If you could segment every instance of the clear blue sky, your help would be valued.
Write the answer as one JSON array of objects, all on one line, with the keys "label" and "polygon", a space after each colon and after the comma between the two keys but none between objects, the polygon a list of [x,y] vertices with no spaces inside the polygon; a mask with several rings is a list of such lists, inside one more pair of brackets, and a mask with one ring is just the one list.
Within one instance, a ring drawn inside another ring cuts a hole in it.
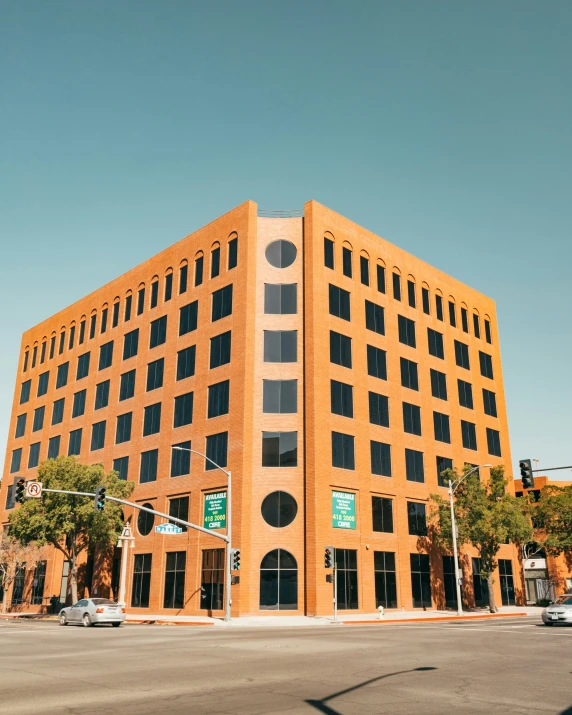
[{"label": "clear blue sky", "polygon": [[0,222],[1,262],[0,445],[6,441],[21,332],[248,198],[269,209],[299,208],[312,197],[497,300],[513,456],[539,459],[541,467],[572,464],[570,356],[572,352],[571,305],[572,94],[570,85],[572,4],[569,0],[465,0],[273,1],[111,0],[33,0],[3,4],[0,28]]}]

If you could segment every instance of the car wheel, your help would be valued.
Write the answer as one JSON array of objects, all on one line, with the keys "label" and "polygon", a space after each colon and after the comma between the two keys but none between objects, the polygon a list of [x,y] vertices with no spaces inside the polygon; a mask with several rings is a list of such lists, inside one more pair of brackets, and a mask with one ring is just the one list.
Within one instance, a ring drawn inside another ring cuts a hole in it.
[{"label": "car wheel", "polygon": [[121,626],[121,622],[112,622],[112,626],[115,627],[119,627]]},{"label": "car wheel", "polygon": [[61,626],[66,626],[68,625],[65,613],[62,612],[59,617],[59,621]]},{"label": "car wheel", "polygon": [[549,621],[548,621],[543,624],[546,626],[553,626],[553,623]]},{"label": "car wheel", "polygon": [[90,627],[92,624],[91,619],[88,613],[85,613],[82,618],[82,623],[84,627]]}]

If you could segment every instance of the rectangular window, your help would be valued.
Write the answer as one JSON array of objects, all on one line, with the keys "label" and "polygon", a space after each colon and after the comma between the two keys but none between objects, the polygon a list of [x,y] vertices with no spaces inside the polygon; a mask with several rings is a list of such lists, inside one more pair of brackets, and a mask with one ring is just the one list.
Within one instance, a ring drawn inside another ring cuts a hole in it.
[{"label": "rectangular window", "polygon": [[60,424],[63,420],[65,398],[61,398],[53,402],[52,420],[51,423],[53,427],[53,425]]},{"label": "rectangular window", "polygon": [[361,283],[366,286],[369,286],[369,260],[364,256],[360,256],[360,275]]},{"label": "rectangular window", "polygon": [[97,316],[95,313],[91,315],[90,320],[90,324],[89,339],[93,339],[95,337],[97,320]]},{"label": "rectangular window", "polygon": [[8,485],[6,492],[6,496],[5,509],[8,510],[15,508],[15,500],[14,485]]},{"label": "rectangular window", "polygon": [[138,346],[139,330],[138,328],[134,330],[129,332],[124,335],[123,356],[123,360],[128,359],[137,355],[138,351]]},{"label": "rectangular window", "polygon": [[403,402],[403,415],[404,431],[411,434],[421,436],[421,418],[420,407],[409,403]]},{"label": "rectangular window", "polygon": [[98,368],[100,370],[108,368],[112,365],[113,353],[113,340],[100,347],[99,363]]},{"label": "rectangular window", "polygon": [[437,412],[433,412],[434,426],[434,432],[435,440],[446,443],[451,443],[449,415]]},{"label": "rectangular window", "polygon": [[426,510],[426,506],[424,503],[412,502],[407,502],[408,522],[408,531],[411,536],[427,536]]},{"label": "rectangular window", "polygon": [[152,554],[135,554],[134,559],[133,579],[131,605],[132,608],[149,608],[149,603],[151,576]]},{"label": "rectangular window", "polygon": [[137,305],[137,315],[141,315],[142,314],[144,310],[145,296],[145,288],[143,287],[138,290]]},{"label": "rectangular window", "polygon": [[389,416],[388,397],[370,391],[368,394],[369,410],[369,419],[370,423],[386,427],[389,427]]},{"label": "rectangular window", "polygon": [[22,448],[19,448],[12,451],[10,473],[13,473],[19,471],[21,466]]},{"label": "rectangular window", "polygon": [[72,414],[72,419],[75,417],[81,417],[85,412],[85,398],[88,390],[81,390],[75,393],[73,397]]},{"label": "rectangular window", "polygon": [[125,305],[124,318],[124,322],[128,322],[129,321],[131,317],[132,305],[132,295],[130,294],[126,296]]},{"label": "rectangular window", "polygon": [[414,348],[416,347],[415,322],[400,315],[398,317],[398,325],[399,341],[404,344]]},{"label": "rectangular window", "polygon": [[339,609],[344,610],[353,610],[359,608],[358,589],[357,551],[352,549],[340,549],[335,549],[336,581],[338,604]]},{"label": "rectangular window", "polygon": [[[22,383],[21,386],[20,399],[18,403],[23,404],[28,402],[30,398],[31,384],[31,380],[27,380]],[[50,373],[43,373],[46,374]],[[47,393],[47,386],[46,391]]]},{"label": "rectangular window", "polygon": [[89,372],[90,358],[90,353],[88,352],[79,356],[78,359],[76,374],[76,380],[82,379],[88,376]]},{"label": "rectangular window", "polygon": [[56,384],[56,390],[67,385],[68,379],[69,366],[69,362],[61,364],[57,369]]},{"label": "rectangular window", "polygon": [[83,344],[85,340],[85,334],[86,322],[87,321],[83,320],[80,323],[80,330],[79,335],[78,344]]},{"label": "rectangular window", "polygon": [[45,584],[46,566],[47,561],[39,561],[36,565],[33,578],[31,596],[31,605],[41,605],[43,602]]},{"label": "rectangular window", "polygon": [[297,380],[263,380],[263,413],[272,414],[297,413]]},{"label": "rectangular window", "polygon": [[[184,521],[189,521],[189,497],[187,496],[169,499],[169,516],[180,519]],[[180,524],[176,524],[185,532],[187,531],[187,527]],[[176,523],[175,521],[170,523]]]},{"label": "rectangular window", "polygon": [[444,353],[443,334],[432,329],[428,327],[428,342],[429,354],[440,359],[444,359]]},{"label": "rectangular window", "polygon": [[16,427],[15,432],[15,438],[24,437],[26,424],[27,416],[26,414],[22,414],[17,417]]},{"label": "rectangular window", "polygon": [[351,470],[355,470],[355,459],[354,436],[332,431],[332,466],[339,468]]},{"label": "rectangular window", "polygon": [[220,335],[211,338],[210,345],[210,370],[220,366],[221,366],[230,362],[231,358],[231,330]]},{"label": "rectangular window", "polygon": [[453,470],[453,462],[451,458],[436,456],[437,475],[438,485],[448,487],[448,481],[441,474],[446,470]]},{"label": "rectangular window", "polygon": [[393,296],[395,300],[401,301],[401,277],[398,273],[393,273],[392,276],[393,292]]},{"label": "rectangular window", "polygon": [[172,297],[173,279],[173,273],[169,273],[165,276],[164,297],[164,302],[170,301]]},{"label": "rectangular window", "polygon": [[42,406],[35,409],[34,414],[33,420],[32,433],[43,429],[45,412],[45,408],[46,407]]},{"label": "rectangular window", "polygon": [[[58,354],[62,354],[64,350],[65,342],[65,331],[60,334],[59,349]],[[34,348],[35,351],[38,348]]]},{"label": "rectangular window", "polygon": [[29,353],[27,350],[24,355],[23,372],[26,372],[28,368]]},{"label": "rectangular window", "polygon": [[[46,394],[48,390],[49,378],[49,371],[43,373],[39,376],[38,381],[37,398]],[[28,381],[29,386],[31,383],[31,381]]]},{"label": "rectangular window", "polygon": [[225,553],[224,549],[205,549],[202,553],[201,588],[201,597],[200,608],[204,610],[221,610],[223,607],[224,589],[224,561]]},{"label": "rectangular window", "polygon": [[101,334],[105,333],[107,328],[108,309],[105,307],[102,311],[101,328]]},{"label": "rectangular window", "polygon": [[398,608],[397,595],[395,560],[395,554],[392,552],[384,552],[376,551],[374,554],[374,569],[375,585],[376,607],[391,608]]},{"label": "rectangular window", "polygon": [[[228,432],[223,432],[213,435],[207,436],[206,441],[206,456],[221,467],[227,467],[228,437]],[[205,460],[205,471],[216,469],[213,463]]]},{"label": "rectangular window", "polygon": [[97,410],[108,406],[109,402],[110,379],[103,382],[96,385],[95,401],[94,410]]},{"label": "rectangular window", "polygon": [[120,304],[119,302],[115,302],[113,306],[112,323],[112,328],[114,328],[118,326],[119,318]]},{"label": "rectangular window", "polygon": [[265,306],[264,310],[265,314],[297,314],[297,284],[265,284]]},{"label": "rectangular window", "polygon": [[158,455],[158,449],[155,449],[147,451],[141,453],[140,472],[140,483],[146,483],[156,481],[157,477]]},{"label": "rectangular window", "polygon": [[[45,361],[47,343],[43,341],[41,349],[40,364],[43,364]],[[70,349],[73,348],[73,337],[75,329],[74,325],[73,327],[72,325],[70,336]]]},{"label": "rectangular window", "polygon": [[178,290],[179,294],[185,293],[187,291],[188,279],[188,265],[186,264],[180,267],[179,274],[179,288]]},{"label": "rectangular window", "polygon": [[343,270],[343,275],[350,278],[352,277],[352,253],[350,249],[344,247],[342,248]]},{"label": "rectangular window", "polygon": [[135,384],[136,370],[132,370],[122,374],[120,380],[119,401],[121,401],[132,398],[134,396]]},{"label": "rectangular window", "polygon": [[406,475],[406,480],[424,484],[424,461],[422,452],[406,448],[405,451]]},{"label": "rectangular window", "polygon": [[469,353],[468,345],[467,345],[456,340],[454,341],[455,353],[456,365],[465,369],[470,370]]},{"label": "rectangular window", "polygon": [[331,412],[346,417],[353,418],[353,386],[335,380],[331,380]]},{"label": "rectangular window", "polygon": [[445,374],[433,369],[430,369],[430,376],[431,384],[432,396],[446,401],[448,398],[447,393],[446,376]]},{"label": "rectangular window", "polygon": [[469,409],[473,409],[473,402],[472,385],[469,383],[462,380],[458,379],[458,389],[459,401],[460,405]]},{"label": "rectangular window", "polygon": [[385,335],[384,312],[384,308],[367,300],[365,302],[365,308],[366,328],[381,335]]},{"label": "rectangular window", "polygon": [[175,397],[174,406],[174,428],[180,427],[188,424],[192,424],[193,414],[194,392],[189,392]]},{"label": "rectangular window", "polygon": [[493,375],[493,371],[492,358],[491,356],[479,350],[480,371],[482,376],[490,379],[494,379]]},{"label": "rectangular window", "polygon": [[403,387],[414,390],[419,390],[418,375],[418,367],[416,363],[402,357],[400,358],[401,378],[401,383]]},{"label": "rectangular window", "polygon": [[426,608],[432,606],[430,563],[428,554],[410,554],[412,594],[413,598],[413,608]]},{"label": "rectangular window", "polygon": [[377,276],[377,291],[385,294],[386,290],[385,271],[384,266],[378,264],[376,268]]},{"label": "rectangular window", "polygon": [[430,298],[429,291],[426,287],[422,287],[422,309],[425,314],[430,315]]},{"label": "rectangular window", "polygon": [[264,330],[264,362],[285,363],[297,361],[297,331],[272,331]]},{"label": "rectangular window", "polygon": [[176,380],[178,381],[195,375],[196,346],[194,345],[182,350],[177,353],[177,367]]},{"label": "rectangular window", "polygon": [[450,324],[452,327],[456,327],[456,310],[455,303],[451,301],[450,300],[448,304],[449,310],[449,320]]},{"label": "rectangular window", "polygon": [[180,308],[179,331],[179,336],[187,334],[197,329],[198,309],[198,300],[196,300]]},{"label": "rectangular window", "polygon": [[329,284],[329,313],[334,316],[341,318],[347,321],[351,321],[350,312],[350,293],[336,286]]},{"label": "rectangular window", "polygon": [[372,496],[372,527],[374,532],[393,533],[393,500],[388,498]]},{"label": "rectangular window", "polygon": [[30,445],[28,465],[28,468],[33,468],[37,467],[39,462],[40,444],[39,442]]},{"label": "rectangular window", "polygon": [[492,344],[492,338],[490,322],[489,321],[485,319],[484,323],[485,327],[485,338],[487,343]]},{"label": "rectangular window", "polygon": [[55,354],[55,347],[56,339],[55,335],[51,337],[50,344],[50,348],[49,359],[53,358]]},{"label": "rectangular window", "polygon": [[334,242],[329,239],[325,237],[324,240],[324,263],[326,268],[334,269]]},{"label": "rectangular window", "polygon": [[281,467],[288,468],[297,466],[297,432],[262,432],[262,467]]},{"label": "rectangular window", "polygon": [[237,265],[238,255],[238,238],[235,237],[229,241],[228,246],[228,270],[234,269]]},{"label": "rectangular window", "polygon": [[115,444],[120,444],[130,441],[131,437],[132,423],[132,412],[128,412],[117,417]]},{"label": "rectangular window", "polygon": [[167,317],[166,315],[151,322],[150,327],[150,343],[149,348],[152,349],[166,342],[167,324]]},{"label": "rectangular window", "polygon": [[232,314],[233,285],[231,284],[212,293],[212,322],[219,320]]},{"label": "rectangular window", "polygon": [[386,352],[383,350],[367,344],[367,365],[368,375],[381,379],[387,380]]},{"label": "rectangular window", "polygon": [[[68,349],[72,350],[74,346],[75,336],[75,325],[72,325],[70,329],[68,345]],[[45,342],[42,347],[42,362],[44,361],[46,344]]]},{"label": "rectangular window", "polygon": [[476,338],[480,338],[481,337],[480,330],[480,322],[479,317],[477,314],[473,314],[473,322],[474,334]]},{"label": "rectangular window", "polygon": [[408,290],[408,303],[410,307],[415,308],[416,306],[416,301],[415,282],[408,280],[407,284]]},{"label": "rectangular window", "polygon": [[[185,604],[185,579],[186,551],[178,552],[167,552],[166,557],[165,584],[164,593],[164,602],[163,607],[173,609],[182,609]],[[215,250],[220,251],[220,249]]]},{"label": "rectangular window", "polygon": [[499,431],[486,427],[488,453],[495,456],[500,457],[502,456],[501,450],[500,439],[500,435]]},{"label": "rectangular window", "polygon": [[465,449],[477,450],[476,428],[475,424],[462,420],[461,421],[462,443]]},{"label": "rectangular window", "polygon": [[170,477],[176,477],[190,474],[191,454],[191,441],[185,441],[172,446],[171,455],[171,466]]},{"label": "rectangular window", "polygon": [[483,396],[484,410],[485,414],[493,417],[497,417],[496,397],[495,393],[485,389],[483,389]]},{"label": "rectangular window", "polygon": [[229,410],[229,380],[226,380],[209,386],[208,391],[208,418],[214,418],[223,415],[228,414]]},{"label": "rectangular window", "polygon": [[150,435],[160,433],[161,411],[161,403],[154,403],[156,404],[149,405],[144,408],[143,433],[144,437]]},{"label": "rectangular window", "polygon": [[507,606],[516,604],[513,572],[512,561],[508,559],[498,559],[501,591],[502,605]]},{"label": "rectangular window", "polygon": [[218,276],[220,272],[220,248],[215,248],[211,253],[211,278],[214,278]]},{"label": "rectangular window", "polygon": [[196,288],[201,285],[203,281],[203,275],[204,257],[200,255],[195,261],[195,282],[194,284]]},{"label": "rectangular window", "polygon": [[443,309],[443,301],[441,296],[437,294],[435,296],[436,312],[436,316],[438,320],[442,321],[444,320]]},{"label": "rectangular window", "polygon": [[69,437],[68,452],[68,456],[75,455],[79,455],[81,450],[82,432],[82,428],[79,428],[70,432]]},{"label": "rectangular window", "polygon": [[468,313],[466,308],[462,307],[461,308],[461,314],[462,330],[467,333],[469,332],[468,317]]},{"label": "rectangular window", "polygon": [[392,477],[391,452],[391,448],[389,444],[387,444],[371,440],[370,443],[370,448],[371,470],[372,474],[389,477]]},{"label": "rectangular window", "polygon": [[15,569],[15,573],[11,601],[12,605],[19,605],[23,603],[23,594],[25,582],[26,570],[26,563],[18,565]]},{"label": "rectangular window", "polygon": [[350,368],[352,367],[351,343],[351,338],[345,336],[333,331],[330,331],[330,361],[335,364],[345,367]]},{"label": "rectangular window", "polygon": [[112,467],[113,471],[117,472],[119,479],[126,481],[128,478],[129,456],[113,459],[113,465]]},{"label": "rectangular window", "polygon": [[102,421],[92,425],[91,445],[90,448],[91,451],[95,451],[103,448],[105,443],[106,421]]},{"label": "rectangular window", "polygon": [[37,346],[34,346],[32,354],[32,362],[31,366],[33,369],[36,365],[37,353]]},{"label": "rectangular window", "polygon": [[151,391],[159,388],[163,386],[164,366],[164,358],[161,358],[148,364],[147,369],[147,374],[146,391]]}]

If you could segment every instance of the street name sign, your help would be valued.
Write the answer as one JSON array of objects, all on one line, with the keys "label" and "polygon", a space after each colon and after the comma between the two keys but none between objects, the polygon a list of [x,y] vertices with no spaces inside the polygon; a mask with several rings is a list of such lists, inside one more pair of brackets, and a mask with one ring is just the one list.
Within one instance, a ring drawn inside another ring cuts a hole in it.
[{"label": "street name sign", "polygon": [[221,492],[209,493],[204,495],[204,505],[203,524],[204,528],[211,530],[226,528],[226,511],[227,491]]},{"label": "street name sign", "polygon": [[30,481],[26,483],[26,496],[30,498],[40,498],[42,494],[43,484],[40,482],[34,481]]},{"label": "street name sign", "polygon": [[338,528],[356,530],[356,520],[355,493],[339,491],[332,491],[332,524],[333,528]]},{"label": "street name sign", "polygon": [[171,523],[166,523],[155,526],[155,532],[163,534],[179,534],[183,532],[183,530],[181,527]]}]

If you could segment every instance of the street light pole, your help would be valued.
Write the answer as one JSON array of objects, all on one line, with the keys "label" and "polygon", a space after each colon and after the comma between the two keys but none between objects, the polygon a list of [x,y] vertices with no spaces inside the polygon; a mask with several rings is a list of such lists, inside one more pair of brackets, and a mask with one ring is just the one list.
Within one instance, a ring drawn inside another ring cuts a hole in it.
[{"label": "street light pole", "polygon": [[226,470],[204,454],[196,450],[177,445],[172,447],[172,449],[194,453],[202,457],[212,464],[226,475],[227,479],[227,497],[226,501],[227,505],[226,524],[227,533],[225,575],[226,584],[225,595],[225,622],[231,622],[231,591],[232,569],[232,549],[231,545],[232,535],[232,479],[231,472]]}]

